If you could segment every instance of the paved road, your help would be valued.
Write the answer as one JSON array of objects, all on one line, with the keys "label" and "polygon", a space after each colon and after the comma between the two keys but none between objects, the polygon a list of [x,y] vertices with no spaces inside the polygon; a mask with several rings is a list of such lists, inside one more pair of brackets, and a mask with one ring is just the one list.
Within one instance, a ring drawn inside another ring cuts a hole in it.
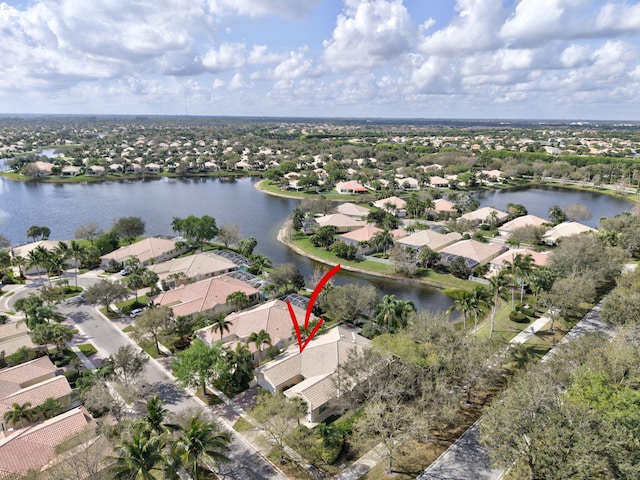
[{"label": "paved road", "polygon": [[[106,356],[116,353],[119,348],[128,344],[134,344],[127,335],[90,305],[86,303],[79,297],[74,297],[58,305],[59,311],[67,316],[86,337]],[[260,455],[240,436],[221,421],[220,424],[233,435],[229,455],[232,461],[221,468],[220,477],[226,480],[267,479],[287,480],[284,476]],[[151,360],[147,365],[143,378],[153,386],[165,403],[167,409],[177,412],[200,407],[200,403],[177,386],[167,372],[157,361]],[[36,285],[29,285],[14,294],[8,303],[12,305],[15,300],[35,292]],[[100,280],[91,274],[78,276],[78,284],[86,288]]]}]

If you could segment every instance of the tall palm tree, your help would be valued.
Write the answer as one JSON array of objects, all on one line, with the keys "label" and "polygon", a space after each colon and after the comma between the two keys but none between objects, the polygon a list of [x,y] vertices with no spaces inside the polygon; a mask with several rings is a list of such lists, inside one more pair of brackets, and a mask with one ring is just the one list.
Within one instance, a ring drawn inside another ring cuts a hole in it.
[{"label": "tall palm tree", "polygon": [[238,343],[231,356],[233,365],[232,378],[234,383],[239,386],[246,384],[253,378],[253,364],[251,352],[247,346],[240,343]]},{"label": "tall palm tree", "polygon": [[377,306],[377,313],[375,319],[377,324],[384,328],[388,331],[393,333],[399,328],[406,326],[408,315],[415,310],[415,308],[412,302],[396,299],[395,295],[385,295],[382,300]]},{"label": "tall palm tree", "polygon": [[463,316],[463,331],[466,331],[466,325],[468,314],[472,311],[473,307],[473,293],[467,290],[456,290],[451,293],[451,295],[454,299],[453,305],[446,310],[446,313],[449,314],[453,311],[460,311]]},{"label": "tall palm tree", "polygon": [[249,272],[255,275],[260,275],[264,272],[266,268],[269,268],[273,265],[270,259],[264,255],[260,254],[254,254],[250,256],[250,260],[252,263],[251,267],[249,268]]},{"label": "tall palm tree", "polygon": [[77,241],[73,240],[70,245],[69,252],[69,256],[73,259],[75,266],[75,284],[76,290],[78,286],[77,279],[79,272],[79,267],[81,262],[84,255],[84,249]]},{"label": "tall palm tree", "polygon": [[29,264],[28,260],[24,257],[18,255],[14,255],[16,256],[13,256],[11,261],[13,266],[17,267],[18,269],[19,276],[21,279],[24,278],[24,268]]},{"label": "tall palm tree", "polygon": [[14,426],[24,426],[31,422],[35,416],[35,412],[31,408],[32,403],[26,402],[21,404],[14,402],[11,407],[11,409],[4,413],[4,420],[10,424]]},{"label": "tall palm tree", "polygon": [[215,426],[201,418],[194,416],[189,420],[178,441],[177,448],[181,455],[182,464],[188,469],[189,475],[195,480],[203,478],[203,472],[212,472],[215,466],[223,462],[227,462],[230,460],[225,454],[231,441],[230,435],[226,432],[220,432]]},{"label": "tall palm tree", "polygon": [[148,480],[155,480],[158,478],[153,472],[163,472],[169,464],[167,456],[163,453],[167,442],[164,435],[149,436],[145,431],[133,433],[131,440],[124,440],[116,448],[118,455],[114,456],[115,464],[112,468],[112,478],[115,480],[129,480],[133,479]]},{"label": "tall palm tree", "polygon": [[479,316],[485,314],[488,307],[489,307],[490,293],[484,286],[478,284],[471,293],[471,312],[474,316],[474,333],[477,333],[477,325]]},{"label": "tall palm tree", "polygon": [[495,317],[500,299],[506,300],[508,295],[507,290],[507,270],[502,270],[496,275],[492,276],[489,280],[489,289],[491,293],[492,301],[490,331],[489,338],[491,338],[494,331]]},{"label": "tall palm tree", "polygon": [[271,346],[272,342],[270,334],[263,329],[258,332],[254,332],[250,334],[246,341],[246,344],[254,343],[258,352],[258,365],[261,360],[261,354],[263,345]]},{"label": "tall palm tree", "polygon": [[[511,267],[513,276],[520,288],[520,302],[523,302],[524,291],[526,284],[527,277],[530,275],[534,267],[534,262],[533,257],[529,254],[523,255],[525,254],[518,253],[513,258],[512,262],[508,265]],[[512,308],[513,306],[513,300],[512,302]]]},{"label": "tall palm tree", "polygon": [[212,316],[211,322],[212,328],[214,332],[219,331],[220,333],[220,340],[222,343],[224,332],[230,332],[230,326],[231,322],[226,319],[226,315],[224,312],[220,312],[213,317]]},{"label": "tall palm tree", "polygon": [[371,241],[372,246],[378,251],[382,250],[385,254],[389,247],[393,245],[393,236],[388,229],[383,230],[383,231],[376,233],[373,237]]}]

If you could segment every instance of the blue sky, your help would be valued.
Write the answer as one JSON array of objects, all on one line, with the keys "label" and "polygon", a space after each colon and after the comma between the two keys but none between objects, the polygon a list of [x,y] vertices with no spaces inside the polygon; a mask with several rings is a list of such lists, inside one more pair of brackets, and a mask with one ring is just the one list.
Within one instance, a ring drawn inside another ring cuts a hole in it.
[{"label": "blue sky", "polygon": [[432,118],[496,118],[640,120],[640,3],[628,0],[128,0],[20,0],[0,4],[0,113],[156,114]]}]

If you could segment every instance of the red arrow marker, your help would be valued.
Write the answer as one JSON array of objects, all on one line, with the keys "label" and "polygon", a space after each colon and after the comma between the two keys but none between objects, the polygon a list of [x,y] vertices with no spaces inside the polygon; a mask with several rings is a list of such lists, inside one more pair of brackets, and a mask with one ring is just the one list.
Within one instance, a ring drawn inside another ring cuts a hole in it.
[{"label": "red arrow marker", "polygon": [[[330,279],[333,276],[340,270],[341,266],[342,265],[338,264],[325,274],[314,290],[311,297],[306,311],[305,322],[305,331],[308,327],[309,321],[313,306],[320,292]],[[313,329],[304,343],[303,343],[298,322],[294,311],[290,303],[286,301],[292,321],[296,334],[300,352],[301,354],[305,348],[320,328],[324,320],[321,318]]]}]

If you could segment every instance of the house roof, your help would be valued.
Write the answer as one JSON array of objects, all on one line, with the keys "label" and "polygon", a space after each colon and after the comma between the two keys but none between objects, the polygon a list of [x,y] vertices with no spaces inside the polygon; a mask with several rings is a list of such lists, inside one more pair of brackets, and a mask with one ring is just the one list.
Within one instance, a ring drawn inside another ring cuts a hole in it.
[{"label": "house roof", "polygon": [[149,237],[127,246],[122,247],[101,257],[101,259],[113,259],[116,261],[121,262],[132,256],[137,258],[143,263],[163,255],[176,249],[176,242],[172,240],[153,237]]},{"label": "house roof", "polygon": [[59,241],[49,240],[39,240],[41,241],[32,242],[27,244],[12,248],[12,255],[17,258],[18,256],[26,258],[29,252],[41,246],[50,251],[54,250],[59,246]]},{"label": "house roof", "polygon": [[505,247],[499,245],[487,243],[484,243],[471,239],[459,241],[440,250],[440,255],[457,256],[464,257],[478,264],[482,263],[500,254],[505,248]]},{"label": "house roof", "polygon": [[490,218],[491,212],[496,212],[498,221],[503,221],[508,217],[508,213],[498,210],[492,207],[483,207],[473,211],[460,216],[460,218],[473,221],[479,221],[483,222]]},{"label": "house roof", "polygon": [[557,225],[548,231],[543,235],[543,239],[547,239],[555,241],[560,238],[567,237],[580,234],[586,232],[594,232],[597,230],[595,229],[577,222],[564,222]]},{"label": "house roof", "polygon": [[363,227],[344,234],[338,236],[338,240],[342,239],[343,240],[345,239],[354,242],[366,242],[372,239],[377,233],[382,232],[382,230],[374,225],[368,224]]},{"label": "house roof", "polygon": [[355,218],[339,213],[321,216],[315,219],[317,223],[321,226],[334,226],[339,228],[342,227],[361,227],[365,225],[365,221],[361,220],[353,219]]},{"label": "house roof", "polygon": [[293,398],[299,395],[308,405],[310,410],[314,410],[337,396],[335,385],[335,372],[329,373],[308,378],[284,391],[284,395],[289,398]]},{"label": "house roof", "polygon": [[538,216],[532,215],[525,215],[523,216],[517,217],[501,226],[499,231],[509,232],[509,233],[519,228],[531,225],[532,226],[541,226],[548,221]]},{"label": "house roof", "polygon": [[217,306],[226,304],[226,300],[227,296],[237,291],[243,292],[248,296],[252,296],[257,294],[258,290],[244,282],[225,275],[206,279],[190,284],[184,285],[160,294],[154,300],[155,303],[163,306],[167,306],[171,308],[175,316],[183,316],[190,315],[211,310]]},{"label": "house roof", "polygon": [[369,215],[370,210],[366,208],[350,202],[346,202],[339,205],[335,208],[335,212],[339,213],[353,217],[359,218]]},{"label": "house roof", "polygon": [[78,407],[38,424],[33,425],[11,432],[4,432],[7,436],[0,441],[0,477],[7,477],[15,473],[25,475],[30,470],[39,470],[50,462],[56,456],[56,447],[69,438],[82,432],[90,423],[91,417],[82,407]]},{"label": "house roof", "polygon": [[449,201],[445,199],[439,198],[441,199],[435,199],[433,200],[434,210],[437,212],[454,212],[456,211],[454,203]]},{"label": "house roof", "polygon": [[30,384],[35,380],[47,376],[53,376],[58,368],[51,362],[48,356],[44,356],[34,360],[18,365],[0,370],[0,396],[5,397],[18,391]]},{"label": "house roof", "polygon": [[236,264],[230,260],[211,252],[205,252],[174,259],[151,266],[149,269],[155,272],[161,280],[166,279],[170,274],[184,273],[187,278],[193,278],[199,276],[207,275],[218,272],[224,272],[238,268]]},{"label": "house roof", "polygon": [[327,333],[314,337],[301,354],[297,344],[290,346],[286,351],[273,361],[258,369],[269,383],[275,387],[290,383],[297,378],[306,379],[314,377],[322,377],[335,371],[338,365],[346,361],[350,351],[356,348],[364,348],[370,344],[369,340],[359,335],[357,329],[341,325],[331,329]]},{"label": "house roof", "polygon": [[337,190],[351,190],[355,192],[368,192],[368,189],[358,182],[353,180],[344,182],[339,182],[335,185]]},{"label": "house roof", "polygon": [[447,185],[449,184],[449,180],[439,176],[431,176],[430,178],[429,176],[429,181],[430,185]]},{"label": "house roof", "polygon": [[402,245],[415,248],[421,248],[428,247],[432,250],[436,251],[454,243],[462,238],[462,235],[456,232],[452,232],[445,235],[434,230],[421,230],[397,241]]},{"label": "house roof", "polygon": [[[272,300],[272,301],[238,312],[229,315],[225,318],[229,323],[229,331],[224,333],[224,343],[231,342],[236,343],[240,342],[244,343],[251,334],[264,329],[270,336],[271,340],[274,345],[281,341],[291,338],[293,325],[286,303],[280,300]],[[198,336],[208,344],[212,344],[219,340],[220,336],[219,332],[214,332],[213,327],[209,326],[198,331]],[[304,326],[306,310],[292,304],[293,309],[299,325]],[[314,321],[317,317],[311,314],[310,321]],[[249,344],[249,348],[254,351],[255,345]]]},{"label": "house roof", "polygon": [[6,412],[12,409],[12,404],[17,403],[21,405],[27,402],[31,403],[31,408],[37,407],[45,402],[48,398],[61,399],[72,393],[71,388],[65,376],[59,375],[27,387],[15,392],[0,399],[0,418],[2,418]]},{"label": "house roof", "polygon": [[396,209],[404,209],[406,206],[406,201],[396,196],[381,199],[374,202],[373,201],[373,205],[379,208],[386,209],[386,204],[390,203],[396,207]]},{"label": "house roof", "polygon": [[538,252],[534,250],[526,248],[520,248],[516,249],[510,249],[493,259],[490,263],[497,266],[505,266],[507,262],[512,263],[515,256],[519,254],[524,255],[531,255],[532,258],[535,265],[540,266],[545,266],[548,261],[548,256],[550,252]]}]

